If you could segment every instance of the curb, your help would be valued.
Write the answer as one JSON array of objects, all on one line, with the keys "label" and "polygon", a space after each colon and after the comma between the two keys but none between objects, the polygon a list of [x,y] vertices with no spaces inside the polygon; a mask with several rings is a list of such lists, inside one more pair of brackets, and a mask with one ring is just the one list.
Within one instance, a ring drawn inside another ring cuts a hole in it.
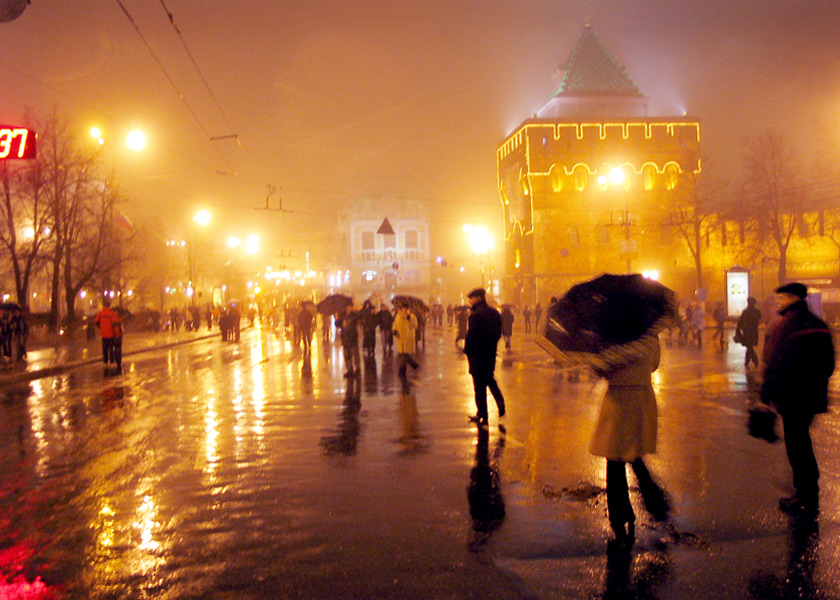
[{"label": "curb", "polygon": [[[88,359],[50,366],[38,369],[20,371],[15,373],[11,373],[4,375],[0,375],[0,385],[11,384],[27,381],[31,381],[52,376],[81,367],[102,362],[100,357]],[[189,339],[180,340],[150,347],[131,350],[123,353],[123,356],[131,356],[153,351],[165,349],[194,342],[220,337],[219,332],[211,335],[205,335]]]}]

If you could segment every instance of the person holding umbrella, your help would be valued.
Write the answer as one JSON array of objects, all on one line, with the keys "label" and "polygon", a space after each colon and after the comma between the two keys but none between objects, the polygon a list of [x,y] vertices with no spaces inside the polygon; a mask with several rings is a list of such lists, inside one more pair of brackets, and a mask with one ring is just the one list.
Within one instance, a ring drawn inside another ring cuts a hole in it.
[{"label": "person holding umbrella", "polygon": [[486,428],[488,421],[487,390],[488,386],[497,405],[500,420],[505,416],[505,404],[503,395],[495,379],[494,375],[498,342],[501,336],[502,322],[500,314],[486,303],[486,291],[481,288],[476,288],[467,295],[471,308],[468,327],[464,344],[464,352],[467,356],[469,364],[469,371],[473,379],[477,413],[468,419]]},{"label": "person holding umbrella", "polygon": [[599,354],[604,363],[594,370],[607,380],[608,388],[602,402],[589,449],[591,453],[606,459],[606,485],[608,516],[611,528],[618,540],[630,540],[634,538],[635,515],[630,500],[625,465],[630,464],[637,479],[645,507],[655,520],[664,521],[671,509],[663,491],[652,478],[643,457],[656,451],[657,426],[657,406],[650,375],[658,368],[660,356],[658,331],[650,330],[639,339],[630,343],[613,346],[608,350]]},{"label": "person holding umbrella", "polygon": [[660,356],[659,334],[676,316],[673,291],[638,274],[626,275],[605,274],[595,279],[572,287],[565,296],[549,308],[544,334],[537,343],[562,363],[569,365],[588,365],[609,384],[600,407],[589,448],[590,453],[606,459],[606,491],[609,522],[618,542],[632,543],[635,531],[635,515],[630,501],[626,470],[629,462],[637,478],[644,506],[656,521],[666,520],[670,509],[666,495],[653,479],[644,461],[644,456],[655,452],[657,435],[657,406],[650,375],[658,368]]}]

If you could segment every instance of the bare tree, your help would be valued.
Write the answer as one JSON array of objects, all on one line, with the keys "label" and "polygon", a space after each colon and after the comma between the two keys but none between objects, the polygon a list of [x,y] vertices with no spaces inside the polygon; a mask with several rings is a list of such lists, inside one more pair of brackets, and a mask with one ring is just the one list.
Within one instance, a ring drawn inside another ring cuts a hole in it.
[{"label": "bare tree", "polygon": [[45,192],[44,172],[40,164],[28,165],[13,165],[5,161],[0,164],[0,183],[2,187],[0,201],[0,242],[8,254],[8,260],[14,276],[17,301],[22,308],[28,309],[29,287],[34,270],[43,260],[42,252],[45,243],[50,238],[51,230]]},{"label": "bare tree", "polygon": [[708,176],[704,176],[700,173],[687,173],[683,178],[677,192],[669,197],[671,202],[670,211],[670,222],[676,229],[680,237],[685,243],[694,261],[696,284],[697,289],[704,289],[702,253],[702,247],[705,231],[717,217],[716,207],[720,205],[722,201],[723,187]]},{"label": "bare tree", "polygon": [[770,132],[766,132],[753,139],[748,140],[746,156],[747,168],[747,185],[746,200],[756,217],[760,242],[771,247],[774,255],[769,258],[778,261],[778,279],[781,284],[787,279],[787,252],[798,225],[803,220],[806,207],[802,190],[798,184],[798,171],[792,150],[780,135]]}]

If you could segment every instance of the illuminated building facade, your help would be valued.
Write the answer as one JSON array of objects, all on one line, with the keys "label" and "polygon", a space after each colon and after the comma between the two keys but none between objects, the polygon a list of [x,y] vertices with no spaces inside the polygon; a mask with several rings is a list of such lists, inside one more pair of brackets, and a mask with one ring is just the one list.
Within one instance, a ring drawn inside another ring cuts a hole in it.
[{"label": "illuminated building facade", "polygon": [[522,305],[546,304],[551,296],[561,294],[574,284],[604,272],[622,273],[655,270],[664,283],[679,288],[675,281],[690,281],[693,265],[684,243],[674,233],[672,223],[674,207],[693,201],[695,180],[701,168],[699,121],[688,118],[648,118],[647,100],[587,25],[565,66],[562,81],[553,98],[535,115],[521,123],[497,149],[497,180],[505,226],[505,278],[502,291],[507,300]]},{"label": "illuminated building facade", "polygon": [[[344,245],[350,258],[350,288],[363,297],[368,294],[377,293],[387,299],[393,293],[407,293],[427,297],[430,281],[430,259],[428,211],[420,202],[401,199],[372,199],[368,198],[357,202],[340,216],[340,229],[348,235]],[[382,227],[386,218],[391,232]]]}]

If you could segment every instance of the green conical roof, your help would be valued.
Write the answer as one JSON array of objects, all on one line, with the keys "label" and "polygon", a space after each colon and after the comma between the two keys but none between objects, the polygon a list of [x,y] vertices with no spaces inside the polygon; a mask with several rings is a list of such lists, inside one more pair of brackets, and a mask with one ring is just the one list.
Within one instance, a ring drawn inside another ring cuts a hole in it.
[{"label": "green conical roof", "polygon": [[619,96],[641,96],[640,92],[621,64],[615,59],[593,32],[590,25],[586,25],[565,66],[565,74],[554,96],[602,96],[606,95]]}]

